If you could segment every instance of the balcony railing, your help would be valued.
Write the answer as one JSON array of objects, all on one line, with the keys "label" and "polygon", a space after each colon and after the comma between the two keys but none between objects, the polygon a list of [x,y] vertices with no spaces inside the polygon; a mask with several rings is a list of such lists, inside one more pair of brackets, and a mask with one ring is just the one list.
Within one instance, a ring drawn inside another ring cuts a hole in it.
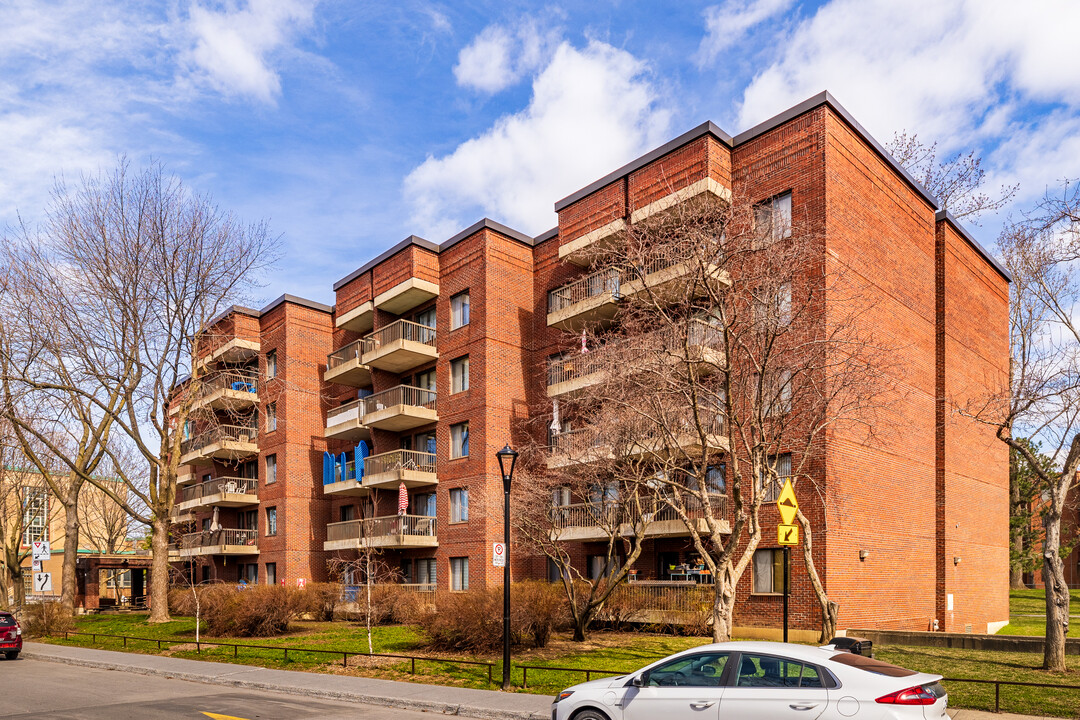
[{"label": "balcony railing", "polygon": [[436,537],[436,517],[409,515],[394,515],[332,523],[327,525],[327,542],[355,540],[365,540],[399,536],[420,537]]},{"label": "balcony railing", "polygon": [[257,542],[258,534],[257,530],[241,529],[218,529],[189,533],[181,536],[179,546],[180,550],[208,547],[231,546],[245,546],[257,548]]},{"label": "balcony railing", "polygon": [[[639,522],[648,523],[680,521],[680,516],[670,504],[659,498],[646,498],[641,501],[640,508],[615,500],[601,500],[553,507],[551,511],[553,528],[557,530],[572,528],[606,527],[615,530],[619,525],[634,521],[634,515],[640,512]],[[707,517],[705,507],[695,496],[685,496],[682,501],[688,518],[693,520]],[[726,519],[727,505],[727,497],[721,494],[709,494],[708,499],[714,517],[718,519]]]},{"label": "balcony railing", "polygon": [[371,341],[368,336],[347,345],[336,351],[331,353],[327,357],[327,369],[332,370],[351,361],[355,361],[359,362],[363,354],[371,351]]},{"label": "balcony railing", "polygon": [[200,433],[181,443],[181,454],[183,455],[200,450],[214,444],[226,442],[243,443],[254,443],[257,437],[257,428],[250,426],[220,425]]},{"label": "balcony railing", "polygon": [[436,473],[436,457],[434,453],[406,450],[397,450],[371,456],[365,459],[364,464],[365,475],[375,475],[402,470],[409,470],[427,473]]},{"label": "balcony railing", "polygon": [[620,274],[617,269],[609,268],[586,276],[554,290],[548,292],[548,313],[553,313],[589,299],[610,292],[616,300],[619,296],[620,280]]},{"label": "balcony railing", "polygon": [[231,390],[239,392],[258,393],[258,372],[235,370],[223,370],[205,376],[201,379],[200,394],[204,396],[220,390]]},{"label": "balcony railing", "polygon": [[399,385],[388,390],[363,398],[365,414],[370,414],[399,405],[435,409],[436,391],[405,385]]},{"label": "balcony railing", "polygon": [[607,360],[602,349],[596,349],[584,354],[573,354],[555,358],[549,358],[547,368],[547,385],[550,387],[587,376],[597,372],[604,368]]},{"label": "balcony railing", "polygon": [[363,352],[376,352],[385,346],[401,341],[410,341],[435,347],[436,337],[436,329],[407,320],[398,320],[377,330],[363,338],[371,344]]},{"label": "balcony railing", "polygon": [[258,480],[253,478],[222,477],[182,488],[180,502],[184,503],[199,500],[205,497],[221,494],[236,494],[258,496]]},{"label": "balcony railing", "polygon": [[[376,591],[390,587],[405,592],[413,593],[421,597],[425,602],[433,604],[435,599],[436,587],[435,583],[373,583],[372,590]],[[342,586],[341,601],[346,603],[363,602],[368,588],[364,585],[346,584]]]}]

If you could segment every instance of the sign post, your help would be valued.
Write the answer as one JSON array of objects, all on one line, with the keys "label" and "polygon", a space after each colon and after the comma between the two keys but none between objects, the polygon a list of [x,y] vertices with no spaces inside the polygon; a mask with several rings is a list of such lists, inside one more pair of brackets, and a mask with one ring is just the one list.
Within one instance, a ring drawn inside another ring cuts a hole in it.
[{"label": "sign post", "polygon": [[799,525],[794,524],[799,505],[790,478],[787,478],[776,502],[781,518],[781,524],[777,526],[778,542],[783,548],[783,641],[788,642],[790,579],[790,546],[799,545]]}]

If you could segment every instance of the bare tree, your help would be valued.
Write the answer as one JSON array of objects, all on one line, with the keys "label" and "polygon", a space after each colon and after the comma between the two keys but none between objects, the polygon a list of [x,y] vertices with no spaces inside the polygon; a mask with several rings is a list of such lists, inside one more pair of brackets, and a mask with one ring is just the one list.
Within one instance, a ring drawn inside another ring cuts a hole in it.
[{"label": "bare tree", "polygon": [[[122,549],[127,538],[131,522],[130,516],[111,496],[91,486],[83,489],[79,504],[80,527],[90,546],[101,553],[114,554]],[[117,494],[124,495],[126,490],[122,486],[115,489]]]},{"label": "bare tree", "polygon": [[[612,327],[592,325],[581,331],[577,362],[588,365],[580,372],[593,378],[562,411],[577,428],[570,443],[559,437],[554,445],[573,445],[574,467],[587,467],[596,456],[635,457],[651,468],[647,478],[632,480],[684,523],[692,543],[714,580],[713,635],[717,642],[731,638],[737,586],[762,538],[761,508],[776,499],[780,481],[790,477],[807,499],[827,491],[813,465],[822,457],[825,432],[842,428],[869,433],[870,418],[888,384],[882,371],[886,353],[874,344],[872,333],[861,317],[870,307],[859,281],[826,268],[823,239],[793,219],[782,203],[753,207],[737,197],[730,202],[698,198],[626,229],[619,239],[593,251],[594,274],[583,280],[623,298]],[[822,637],[829,638],[835,630],[837,607],[827,596],[814,562],[811,521],[799,514],[805,540],[803,558],[822,612]],[[827,323],[824,302],[826,288],[830,296]]]},{"label": "bare tree", "polygon": [[372,630],[374,611],[372,589],[377,583],[393,581],[398,572],[383,557],[380,548],[360,547],[357,557],[348,559],[340,557],[330,558],[327,562],[329,577],[344,585],[363,585],[365,593],[364,611],[369,654],[373,653],[373,639]]},{"label": "bare tree", "polygon": [[959,153],[944,160],[939,160],[937,143],[926,144],[916,135],[902,131],[895,134],[887,149],[898,162],[910,171],[923,186],[939,199],[942,209],[946,209],[955,217],[977,225],[981,215],[998,211],[1007,206],[1019,189],[1019,185],[1003,186],[993,195],[983,190],[985,171],[982,166],[982,157],[974,150],[964,153]]},{"label": "bare tree", "polygon": [[[1070,544],[1062,534],[1062,522],[1070,493],[1076,488],[1080,461],[1080,325],[1076,318],[1080,293],[1080,194],[1076,185],[1066,182],[1060,195],[1047,195],[1023,220],[1006,227],[1000,239],[1004,262],[1012,277],[1010,308],[1011,377],[1009,387],[989,388],[987,397],[958,406],[958,411],[994,427],[998,438],[1023,459],[1034,481],[1042,530],[1042,576],[1046,590],[1046,640],[1044,644],[1044,669],[1065,671],[1065,641],[1069,626],[1069,589],[1065,579],[1062,549]],[[1048,464],[1039,455],[1043,452],[1054,461]]]},{"label": "bare tree", "polygon": [[20,607],[25,603],[23,563],[30,553],[26,535],[28,520],[39,510],[43,514],[44,526],[48,527],[47,505],[40,502],[47,497],[42,479],[25,469],[25,458],[19,450],[12,433],[2,431],[8,426],[0,421],[0,541],[2,545],[0,563],[0,602],[7,608],[9,595],[13,597],[15,606]]},{"label": "bare tree", "polygon": [[[17,378],[33,392],[79,398],[80,415],[97,420],[98,434],[91,434],[97,458],[103,448],[112,470],[125,486],[124,494],[95,476],[93,467],[66,460],[68,470],[80,480],[92,483],[126,510],[131,517],[153,529],[153,558],[150,583],[151,622],[168,621],[168,539],[183,433],[197,400],[205,372],[195,360],[198,350],[211,341],[208,322],[251,288],[257,274],[275,259],[276,243],[263,224],[243,225],[204,196],[194,195],[156,163],[135,174],[123,158],[114,172],[84,179],[75,187],[58,182],[43,230],[12,239],[37,279],[56,278],[48,285],[51,310],[67,324],[65,336],[40,338],[45,348],[34,355],[71,358],[78,372],[56,373],[55,363],[43,373],[31,367]],[[133,452],[142,461],[130,467],[125,459]],[[69,430],[76,439],[86,435]]]}]

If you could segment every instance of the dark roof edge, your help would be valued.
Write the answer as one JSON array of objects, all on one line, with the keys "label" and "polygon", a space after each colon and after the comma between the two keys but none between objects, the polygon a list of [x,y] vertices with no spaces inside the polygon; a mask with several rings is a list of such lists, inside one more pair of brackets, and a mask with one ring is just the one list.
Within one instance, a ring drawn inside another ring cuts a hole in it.
[{"label": "dark roof edge", "polygon": [[558,236],[559,230],[558,226],[557,226],[542,233],[534,238],[534,245],[536,245],[556,237]]},{"label": "dark roof edge", "polygon": [[332,307],[321,303],[289,294],[286,293],[273,300],[261,310],[261,314],[266,314],[280,305],[287,302],[318,311],[328,313],[333,311]]},{"label": "dark roof edge", "polygon": [[412,235],[380,254],[334,284],[332,288],[336,291],[346,284],[375,266],[410,246],[414,245],[435,253],[439,252],[438,245],[415,235]]},{"label": "dark roof edge", "polygon": [[951,224],[958,233],[1008,282],[1012,282],[1011,274],[962,226],[959,222],[947,209],[936,211],[935,218],[935,222],[940,222],[945,221]]},{"label": "dark roof edge", "polygon": [[535,244],[532,237],[485,217],[440,244],[437,251],[441,253],[457,243],[483,229],[488,229],[492,230],[531,247]]},{"label": "dark roof edge", "polygon": [[203,325],[203,329],[211,327],[219,322],[231,314],[243,314],[255,318],[259,318],[261,314],[259,310],[254,309],[239,305],[232,305],[227,308],[216,315],[210,320]]},{"label": "dark roof edge", "polygon": [[828,105],[888,164],[901,175],[906,182],[929,202],[933,209],[938,210],[939,200],[911,175],[827,90],[821,92],[757,125],[735,136],[734,147],[747,142],[824,104]]},{"label": "dark roof edge", "polygon": [[733,143],[732,137],[725,132],[711,121],[707,121],[657,148],[645,154],[596,181],[556,202],[554,208],[557,213],[569,205],[661,157],[707,134],[712,135],[722,142],[730,147]]}]

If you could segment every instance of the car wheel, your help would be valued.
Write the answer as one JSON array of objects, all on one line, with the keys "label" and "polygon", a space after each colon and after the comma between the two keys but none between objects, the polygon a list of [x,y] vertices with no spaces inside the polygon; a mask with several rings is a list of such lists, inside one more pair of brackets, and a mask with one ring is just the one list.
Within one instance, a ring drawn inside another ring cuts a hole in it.
[{"label": "car wheel", "polygon": [[572,716],[572,720],[609,720],[608,716],[602,712],[591,708],[587,708],[580,711]]},{"label": "car wheel", "polygon": [[16,660],[19,655],[19,651],[13,651],[11,652],[6,652],[5,655],[7,660]]}]

